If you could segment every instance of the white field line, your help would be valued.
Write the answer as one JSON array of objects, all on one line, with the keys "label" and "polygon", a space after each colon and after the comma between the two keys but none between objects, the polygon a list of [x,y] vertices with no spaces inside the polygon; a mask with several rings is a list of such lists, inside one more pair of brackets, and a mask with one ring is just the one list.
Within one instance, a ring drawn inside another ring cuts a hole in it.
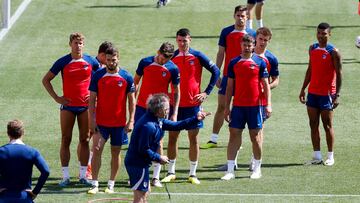
[{"label": "white field line", "polygon": [[[227,193],[170,193],[171,196],[205,196],[240,196],[247,197],[245,196],[252,197],[360,197],[360,193],[359,195],[353,194],[247,194]],[[117,194],[129,195],[133,195],[133,193],[131,192],[114,192]],[[166,196],[169,194],[165,193],[150,193],[150,195],[162,195]]]},{"label": "white field line", "polygon": [[1,41],[11,28],[13,25],[18,19],[21,15],[26,9],[29,4],[30,4],[31,0],[24,0],[20,5],[16,11],[15,11],[14,15],[11,16],[9,26],[8,28],[3,28],[0,32],[0,41]]}]

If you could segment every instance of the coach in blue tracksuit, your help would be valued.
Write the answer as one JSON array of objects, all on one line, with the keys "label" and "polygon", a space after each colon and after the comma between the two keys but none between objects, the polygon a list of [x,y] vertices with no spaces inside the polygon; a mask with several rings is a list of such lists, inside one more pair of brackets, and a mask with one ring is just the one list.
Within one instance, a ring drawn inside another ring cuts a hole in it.
[{"label": "coach in blue tracksuit", "polygon": [[174,122],[166,119],[169,112],[169,99],[167,95],[163,94],[155,94],[150,96],[147,102],[147,111],[135,124],[128,150],[125,159],[125,163],[126,169],[129,175],[130,184],[134,193],[134,202],[147,202],[147,195],[150,188],[149,183],[149,168],[153,161],[163,164],[168,163],[168,157],[158,154],[157,151],[159,147],[159,143],[164,134],[165,130],[179,131],[204,119],[210,113],[200,112],[195,116],[178,122]]},{"label": "coach in blue tracksuit", "polygon": [[[25,203],[32,202],[36,197],[45,183],[49,175],[49,168],[44,159],[36,149],[26,145],[21,141],[24,134],[24,130],[23,123],[18,120],[13,120],[8,123],[7,128],[7,132],[10,142],[0,148],[0,203]],[[33,164],[37,167],[41,174],[36,185],[33,190],[31,189],[32,173]]]}]

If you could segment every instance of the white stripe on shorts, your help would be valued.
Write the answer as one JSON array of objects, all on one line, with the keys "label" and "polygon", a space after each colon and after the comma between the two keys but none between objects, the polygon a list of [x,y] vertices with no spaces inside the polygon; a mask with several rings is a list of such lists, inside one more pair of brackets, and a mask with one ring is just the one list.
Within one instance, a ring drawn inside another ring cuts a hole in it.
[{"label": "white stripe on shorts", "polygon": [[145,170],[143,167],[142,175],[138,182],[130,189],[133,190],[137,190],[137,189],[143,181],[144,180]]}]

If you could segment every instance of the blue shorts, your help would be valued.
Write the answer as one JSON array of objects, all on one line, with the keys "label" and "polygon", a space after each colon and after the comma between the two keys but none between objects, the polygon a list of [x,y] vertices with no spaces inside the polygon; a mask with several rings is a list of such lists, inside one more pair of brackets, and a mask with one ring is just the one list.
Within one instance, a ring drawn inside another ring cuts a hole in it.
[{"label": "blue shorts", "polygon": [[261,113],[263,121],[263,124],[268,118],[266,114],[266,106],[261,106]]},{"label": "blue shorts", "polygon": [[26,191],[18,192],[13,192],[5,191],[1,193],[0,194],[0,203],[33,203],[33,201],[31,197]]},{"label": "blue shorts", "polygon": [[128,137],[124,130],[124,127],[109,127],[99,126],[98,124],[98,129],[102,137],[107,141],[109,138],[110,136],[110,144],[113,146],[119,146],[128,144]]},{"label": "blue shorts", "polygon": [[[201,107],[200,106],[197,106],[193,107],[179,107],[178,112],[177,120],[180,121],[185,119],[190,118],[197,115],[197,114],[200,110]],[[201,128],[203,128],[203,121],[199,121],[196,123],[191,125],[184,129],[188,130],[191,130]]]},{"label": "blue shorts", "polygon": [[[134,120],[134,124],[135,123],[146,113],[147,109],[140,106],[136,105]],[[169,117],[170,118],[173,113],[173,108],[174,107],[170,106],[170,110],[168,118]]]},{"label": "blue shorts", "polygon": [[248,129],[260,129],[262,128],[263,118],[263,112],[262,112],[264,108],[262,106],[246,107],[242,107],[234,106],[231,111],[229,127],[240,129],[244,129],[245,128],[245,124],[247,124]]},{"label": "blue shorts", "polygon": [[332,110],[333,108],[333,100],[335,97],[335,95],[322,96],[314,94],[309,93],[308,92],[306,105],[309,107],[318,108],[316,109],[325,110]]},{"label": "blue shorts", "polygon": [[60,108],[60,110],[66,110],[71,112],[75,115],[79,115],[84,112],[87,111],[88,107],[81,107],[71,106],[67,106],[61,105]]},{"label": "blue shorts", "polygon": [[250,4],[254,4],[263,2],[266,0],[247,0],[247,3]]},{"label": "blue shorts", "polygon": [[125,164],[126,169],[129,177],[131,190],[137,190],[145,192],[149,191],[149,167],[142,168],[142,167],[129,166]]}]

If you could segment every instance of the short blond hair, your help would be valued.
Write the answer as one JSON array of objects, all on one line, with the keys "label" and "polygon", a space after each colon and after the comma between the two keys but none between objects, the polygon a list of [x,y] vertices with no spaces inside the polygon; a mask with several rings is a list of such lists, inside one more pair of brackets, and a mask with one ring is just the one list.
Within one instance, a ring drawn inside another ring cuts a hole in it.
[{"label": "short blond hair", "polygon": [[83,34],[79,32],[73,32],[75,33],[71,33],[69,37],[69,40],[70,44],[73,40],[77,39],[78,40],[84,41],[85,38]]}]

